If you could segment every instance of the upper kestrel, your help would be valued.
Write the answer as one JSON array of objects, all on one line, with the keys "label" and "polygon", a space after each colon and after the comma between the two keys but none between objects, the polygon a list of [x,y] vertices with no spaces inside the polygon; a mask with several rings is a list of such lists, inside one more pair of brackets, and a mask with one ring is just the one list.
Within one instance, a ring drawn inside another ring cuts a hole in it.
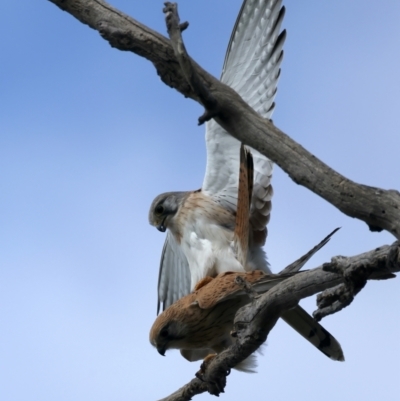
[{"label": "upper kestrel", "polygon": [[[266,226],[270,217],[272,191],[271,180],[273,166],[271,161],[254,149],[250,149],[254,160],[254,183],[250,209],[250,228],[247,260],[244,267],[237,259],[231,245],[235,226],[235,215],[237,207],[240,143],[212,120],[206,123],[207,164],[205,176],[201,190],[182,192],[169,192],[157,196],[152,203],[149,214],[150,224],[167,233],[161,259],[158,288],[158,304],[163,303],[163,309],[191,291],[199,280],[207,276],[214,276],[227,270],[240,272],[246,270],[260,269],[266,272],[270,272],[263,247],[267,233]],[[285,32],[279,33],[284,14],[284,9],[279,0],[246,0],[241,9],[230,40],[222,72],[221,81],[235,89],[252,108],[266,118],[270,118],[274,108],[274,101],[283,53],[282,48],[285,38]]]}]

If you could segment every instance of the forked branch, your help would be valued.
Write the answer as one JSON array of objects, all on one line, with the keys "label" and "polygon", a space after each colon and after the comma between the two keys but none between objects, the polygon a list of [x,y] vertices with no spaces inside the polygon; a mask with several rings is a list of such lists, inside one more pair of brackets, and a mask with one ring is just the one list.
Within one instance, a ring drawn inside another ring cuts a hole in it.
[{"label": "forked branch", "polygon": [[[347,215],[364,221],[372,231],[388,230],[393,235],[400,240],[400,193],[395,190],[386,190],[356,183],[339,174],[286,135],[270,122],[262,118],[247,105],[236,92],[222,83],[189,58],[191,67],[202,84],[206,85],[206,91],[218,106],[218,113],[208,106],[203,94],[190,78],[189,82],[173,47],[168,39],[112,7],[103,0],[48,0],[99,32],[113,47],[126,51],[131,51],[151,61],[164,83],[176,89],[184,95],[197,101],[206,107],[212,115],[217,114],[214,119],[233,136],[243,143],[256,149],[280,166],[296,183],[304,186],[323,198]],[[179,22],[179,17],[176,12],[176,17]]]}]

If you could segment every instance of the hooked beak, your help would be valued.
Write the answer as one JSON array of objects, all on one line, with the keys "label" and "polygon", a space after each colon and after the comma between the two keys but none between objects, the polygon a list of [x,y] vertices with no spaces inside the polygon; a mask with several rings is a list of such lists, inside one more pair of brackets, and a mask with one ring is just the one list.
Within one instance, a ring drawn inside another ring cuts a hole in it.
[{"label": "hooked beak", "polygon": [[158,227],[157,225],[157,229],[161,232],[165,232],[166,230],[166,226],[164,225],[165,221],[166,218],[164,218],[162,222]]},{"label": "hooked beak", "polygon": [[165,356],[165,352],[166,352],[165,346],[159,345],[158,344],[157,349],[158,353],[163,356]]},{"label": "hooked beak", "polygon": [[162,224],[158,226],[157,225],[157,229],[161,232],[165,232],[166,231],[166,227]]}]

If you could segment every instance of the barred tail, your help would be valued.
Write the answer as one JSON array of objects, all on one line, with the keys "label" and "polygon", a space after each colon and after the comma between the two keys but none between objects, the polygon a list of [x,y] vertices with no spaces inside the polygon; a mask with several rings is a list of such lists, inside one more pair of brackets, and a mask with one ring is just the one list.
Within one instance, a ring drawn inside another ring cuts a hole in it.
[{"label": "barred tail", "polygon": [[299,306],[284,312],[281,317],[288,324],[313,345],[332,360],[344,361],[344,355],[341,347],[338,341],[323,327],[302,308]]}]

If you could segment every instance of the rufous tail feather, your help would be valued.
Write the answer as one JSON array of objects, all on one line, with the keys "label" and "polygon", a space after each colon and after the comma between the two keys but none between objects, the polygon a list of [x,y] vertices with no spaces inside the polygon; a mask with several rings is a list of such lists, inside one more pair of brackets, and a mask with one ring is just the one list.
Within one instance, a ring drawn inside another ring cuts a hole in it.
[{"label": "rufous tail feather", "polygon": [[253,158],[250,151],[244,147],[242,142],[240,149],[240,167],[239,174],[238,197],[236,216],[234,235],[234,248],[236,253],[236,257],[243,267],[246,267],[249,239],[249,232],[250,226],[249,222],[251,201],[253,188],[254,170]]}]

